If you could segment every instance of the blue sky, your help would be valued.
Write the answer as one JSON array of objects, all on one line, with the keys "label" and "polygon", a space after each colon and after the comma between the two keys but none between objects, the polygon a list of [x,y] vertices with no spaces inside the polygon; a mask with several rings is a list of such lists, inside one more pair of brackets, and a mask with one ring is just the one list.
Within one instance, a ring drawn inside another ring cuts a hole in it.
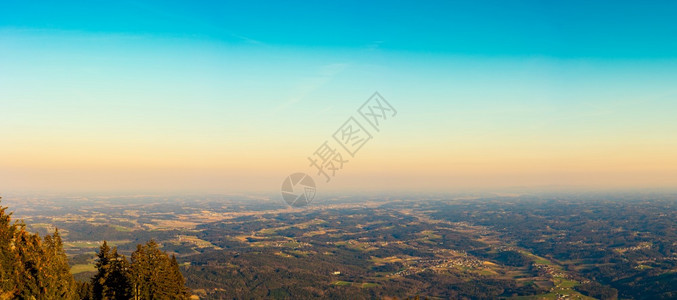
[{"label": "blue sky", "polygon": [[79,2],[3,1],[0,5],[0,138],[0,190],[225,192],[240,189],[275,193],[284,177],[293,172],[310,172],[306,158],[376,90],[397,107],[399,114],[325,190],[393,189],[451,191],[461,189],[537,186],[624,187],[673,187],[677,179],[677,120],[677,43],[677,5],[670,1],[645,3],[568,1],[400,2],[346,2],[315,5],[306,3],[220,2],[83,1]]},{"label": "blue sky", "polygon": [[497,56],[522,56],[541,55],[557,57],[634,58],[673,58],[677,52],[677,23],[673,20],[677,12],[677,3],[670,1],[444,1],[413,2],[405,1],[345,1],[324,3],[320,5],[299,1],[274,2],[270,1],[239,1],[233,2],[211,1],[192,2],[180,1],[29,1],[11,1],[3,1],[0,11],[0,26],[7,28],[64,30],[99,33],[123,33],[171,37],[191,37],[235,43],[257,43],[288,46],[342,48],[378,47],[391,50],[433,53]]}]

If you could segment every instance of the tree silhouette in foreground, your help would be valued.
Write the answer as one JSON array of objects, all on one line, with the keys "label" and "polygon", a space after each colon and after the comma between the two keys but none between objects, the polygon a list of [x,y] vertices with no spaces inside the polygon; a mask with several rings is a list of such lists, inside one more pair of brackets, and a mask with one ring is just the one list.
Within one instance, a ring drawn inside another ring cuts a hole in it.
[{"label": "tree silhouette in foreground", "polygon": [[137,245],[137,249],[132,254],[130,263],[123,255],[118,254],[116,246],[111,249],[104,240],[99,252],[96,265],[97,273],[92,279],[92,298],[97,300],[103,299],[188,299],[190,295],[185,285],[185,281],[180,271],[175,256],[170,257],[164,252],[160,250],[158,244],[152,240],[144,245]]},{"label": "tree silhouette in foreground", "polygon": [[75,282],[71,273],[67,257],[63,249],[63,243],[58,230],[42,239],[38,234],[32,234],[27,231],[24,222],[12,222],[10,213],[6,213],[7,207],[0,207],[0,300],[11,299],[94,299],[98,300],[137,299],[149,300],[158,299],[190,299],[190,292],[185,286],[185,281],[180,271],[176,258],[160,250],[158,244],[152,240],[144,245],[138,245],[136,251],[132,253],[131,262],[123,255],[119,254],[116,247],[110,248],[104,240],[97,256],[96,266],[97,272],[90,282]]},{"label": "tree silhouette in foreground", "polygon": [[129,264],[123,255],[118,254],[117,248],[110,249],[105,241],[100,248],[96,264],[97,273],[92,279],[92,293],[94,299],[131,299],[131,288],[129,272]]},{"label": "tree silhouette in foreground", "polygon": [[77,286],[71,274],[61,238],[56,228],[52,235],[48,235],[42,240],[38,234],[32,234],[26,231],[26,225],[22,222],[12,222],[10,213],[6,213],[6,207],[0,207],[0,299],[77,299],[75,292]]}]

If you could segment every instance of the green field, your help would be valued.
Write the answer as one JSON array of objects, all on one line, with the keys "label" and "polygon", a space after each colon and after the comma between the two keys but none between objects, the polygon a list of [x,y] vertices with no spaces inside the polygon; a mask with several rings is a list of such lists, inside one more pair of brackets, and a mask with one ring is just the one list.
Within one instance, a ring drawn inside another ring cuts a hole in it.
[{"label": "green field", "polygon": [[76,274],[85,272],[96,271],[96,269],[94,265],[92,264],[78,264],[71,267],[71,272],[72,274]]}]

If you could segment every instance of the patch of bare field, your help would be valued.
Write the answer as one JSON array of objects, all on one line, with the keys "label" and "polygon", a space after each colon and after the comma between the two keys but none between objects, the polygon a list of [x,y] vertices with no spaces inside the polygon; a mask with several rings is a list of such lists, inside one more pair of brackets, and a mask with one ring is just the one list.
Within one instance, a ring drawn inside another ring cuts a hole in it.
[{"label": "patch of bare field", "polygon": [[194,228],[201,223],[199,223],[194,222],[190,221],[172,220],[154,220],[157,224],[154,229],[164,230],[163,229],[169,230],[170,229],[194,229]]},{"label": "patch of bare field", "polygon": [[401,258],[396,256],[393,256],[382,258],[371,256],[370,260],[377,266],[381,266],[386,264],[389,263],[402,262],[405,260]]}]

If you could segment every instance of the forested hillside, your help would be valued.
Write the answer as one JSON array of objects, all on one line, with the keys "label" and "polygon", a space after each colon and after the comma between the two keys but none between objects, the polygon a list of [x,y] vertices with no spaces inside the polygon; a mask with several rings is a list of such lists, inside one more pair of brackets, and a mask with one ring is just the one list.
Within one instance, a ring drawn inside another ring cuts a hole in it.
[{"label": "forested hillside", "polygon": [[152,240],[144,245],[138,245],[129,260],[123,255],[119,254],[116,247],[110,248],[105,240],[100,248],[96,262],[97,272],[90,282],[76,282],[70,272],[68,261],[58,229],[43,238],[26,230],[26,225],[21,221],[12,221],[11,214],[6,212],[7,207],[0,207],[0,299],[189,299],[190,293],[184,284],[184,280],[175,257],[170,257],[164,252],[160,250],[158,244]]}]

